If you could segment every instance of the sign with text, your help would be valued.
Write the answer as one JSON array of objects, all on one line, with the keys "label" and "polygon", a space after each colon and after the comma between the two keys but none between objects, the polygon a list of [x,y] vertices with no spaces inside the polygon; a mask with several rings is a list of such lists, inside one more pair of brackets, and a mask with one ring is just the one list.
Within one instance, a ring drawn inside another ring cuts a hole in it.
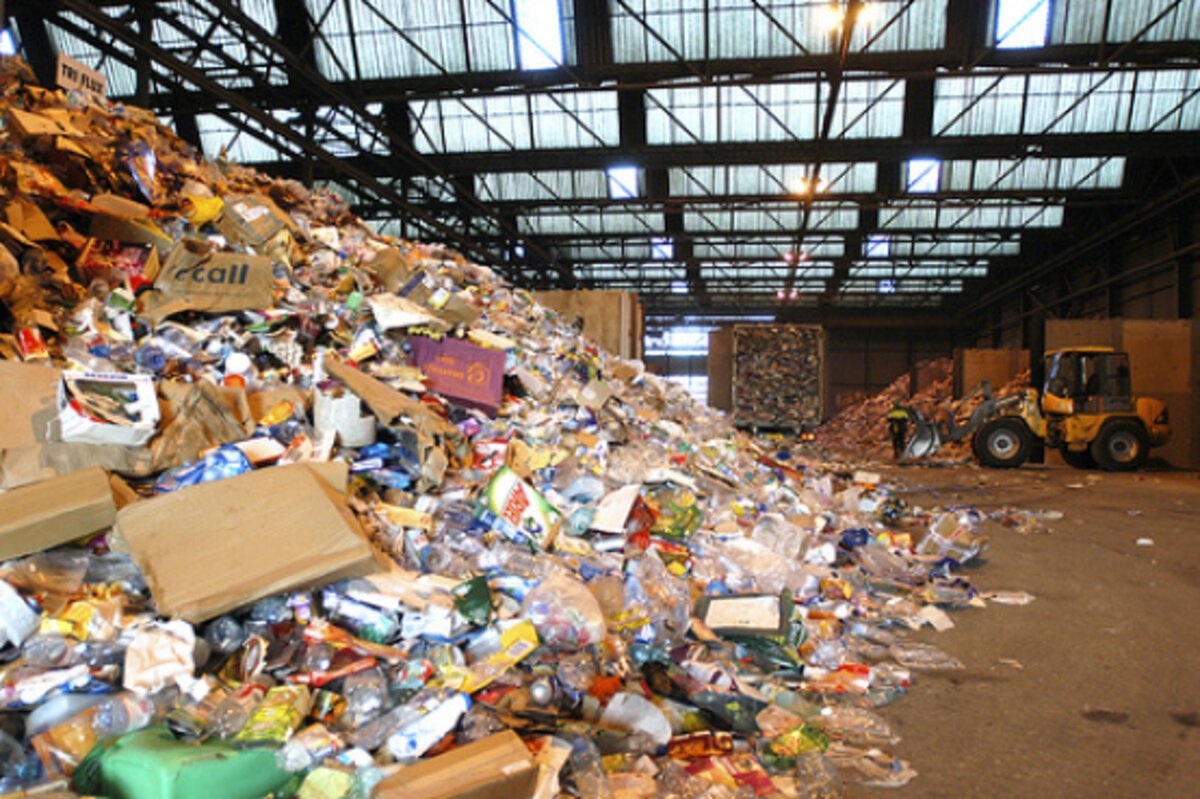
[{"label": "sign with text", "polygon": [[426,385],[432,390],[470,406],[479,408],[493,415],[498,409],[502,399],[505,356],[503,352],[485,348],[457,339],[434,340],[416,337],[411,339],[414,362],[426,375]]},{"label": "sign with text", "polygon": [[102,72],[91,68],[68,56],[59,53],[57,58],[56,73],[56,84],[63,89],[81,91],[95,96],[101,99],[105,98],[107,89],[106,78]]}]

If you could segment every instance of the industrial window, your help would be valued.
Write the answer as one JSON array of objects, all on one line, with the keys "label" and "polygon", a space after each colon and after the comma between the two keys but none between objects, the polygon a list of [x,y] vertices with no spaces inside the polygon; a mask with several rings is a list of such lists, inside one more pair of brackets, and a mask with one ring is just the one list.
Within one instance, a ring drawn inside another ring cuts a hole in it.
[{"label": "industrial window", "polygon": [[865,256],[869,258],[884,258],[889,257],[890,251],[890,240],[888,236],[876,234],[868,236]]},{"label": "industrial window", "polygon": [[562,18],[558,0],[515,0],[515,19],[518,43],[518,57],[521,68],[525,70],[551,69],[563,64],[563,47]]},{"label": "industrial window", "polygon": [[639,171],[637,167],[629,166],[614,166],[607,169],[609,195],[610,199],[631,199],[639,196]]},{"label": "industrial window", "polygon": [[907,164],[906,187],[909,193],[935,193],[939,190],[940,182],[941,162],[936,159],[912,159]]},{"label": "industrial window", "polygon": [[651,238],[651,256],[653,260],[673,260],[674,256],[674,250],[672,240],[668,238]]},{"label": "industrial window", "polygon": [[895,293],[897,289],[895,280],[885,279],[878,281],[878,292],[881,294],[891,294]]},{"label": "industrial window", "polygon": [[996,0],[995,44],[998,49],[1014,49],[1044,47],[1047,39],[1051,0]]}]

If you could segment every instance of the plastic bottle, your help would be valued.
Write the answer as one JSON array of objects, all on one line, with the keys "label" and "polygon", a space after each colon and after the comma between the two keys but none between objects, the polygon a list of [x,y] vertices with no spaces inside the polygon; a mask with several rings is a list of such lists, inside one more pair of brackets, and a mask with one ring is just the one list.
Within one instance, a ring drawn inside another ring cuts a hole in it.
[{"label": "plastic bottle", "polygon": [[343,722],[348,728],[356,728],[373,719],[385,711],[390,703],[387,680],[377,668],[351,675],[345,678],[342,689],[342,694],[345,698],[345,706]]},{"label": "plastic bottle", "polygon": [[601,754],[593,741],[583,736],[577,736],[572,741],[572,750],[569,760],[570,776],[577,795],[594,799],[612,799],[613,792],[602,763]]},{"label": "plastic bottle", "polygon": [[392,732],[388,737],[385,743],[387,750],[397,761],[406,761],[418,758],[435,745],[438,741],[455,728],[461,718],[471,706],[470,696],[464,693],[455,693],[423,714]]},{"label": "plastic bottle", "polygon": [[833,765],[821,752],[813,751],[801,755],[797,758],[796,775],[797,799],[840,799],[843,793],[842,782]]},{"label": "plastic bottle", "polygon": [[167,367],[167,358],[163,351],[159,347],[152,345],[144,345],[135,350],[135,361],[142,369],[154,373],[162,372]]},{"label": "plastic bottle", "polygon": [[30,738],[75,716],[103,702],[108,701],[110,697],[102,694],[87,694],[63,693],[50,698],[35,708],[26,719],[25,728],[25,738]]},{"label": "plastic bottle", "polygon": [[25,641],[21,648],[24,665],[34,668],[50,669],[66,667],[81,662],[83,658],[75,651],[74,642],[61,635],[53,634],[36,634]]},{"label": "plastic bottle", "polygon": [[351,599],[331,590],[327,590],[322,593],[322,605],[331,619],[348,627],[359,637],[375,643],[386,643],[396,638],[401,630],[395,615],[361,602]]},{"label": "plastic bottle", "polygon": [[214,710],[209,722],[209,728],[221,738],[228,739],[238,734],[245,726],[251,715],[266,694],[267,687],[259,682],[250,682],[227,696]]},{"label": "plastic bottle", "polygon": [[226,615],[218,618],[209,623],[204,635],[205,639],[211,647],[213,651],[221,655],[227,655],[235,651],[245,641],[246,633],[242,625],[232,616]]},{"label": "plastic bottle", "polygon": [[277,752],[277,763],[284,771],[299,772],[312,767],[340,751],[344,746],[342,740],[320,723],[314,723],[297,733]]},{"label": "plastic bottle", "polygon": [[8,791],[38,779],[41,771],[37,758],[28,756],[19,742],[9,734],[0,730],[0,790]]},{"label": "plastic bottle", "polygon": [[121,735],[148,726],[154,719],[158,710],[150,700],[132,693],[125,693],[109,698],[97,706],[92,721],[93,729],[98,739]]},{"label": "plastic bottle", "polygon": [[7,582],[0,580],[0,644],[4,639],[19,646],[36,631],[40,623],[40,617]]}]

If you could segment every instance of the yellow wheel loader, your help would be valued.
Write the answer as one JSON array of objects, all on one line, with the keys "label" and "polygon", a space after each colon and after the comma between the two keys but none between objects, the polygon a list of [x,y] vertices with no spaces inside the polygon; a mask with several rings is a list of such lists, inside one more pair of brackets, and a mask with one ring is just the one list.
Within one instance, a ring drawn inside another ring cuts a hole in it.
[{"label": "yellow wheel loader", "polygon": [[[1166,444],[1171,434],[1166,404],[1156,399],[1132,396],[1129,355],[1106,347],[1076,347],[1048,352],[1045,361],[1046,380],[1041,394],[1035,389],[995,398],[987,381],[934,421],[915,409],[908,409],[915,422],[914,433],[905,450],[905,458],[919,458],[933,454],[943,443],[972,437],[972,451],[983,465],[999,468],[1015,468],[1026,462],[1037,438],[1049,447],[1058,448],[1067,462],[1077,468],[1099,467],[1122,472],[1142,467],[1152,447]],[[957,423],[958,410],[979,392],[985,398],[964,423]]]}]

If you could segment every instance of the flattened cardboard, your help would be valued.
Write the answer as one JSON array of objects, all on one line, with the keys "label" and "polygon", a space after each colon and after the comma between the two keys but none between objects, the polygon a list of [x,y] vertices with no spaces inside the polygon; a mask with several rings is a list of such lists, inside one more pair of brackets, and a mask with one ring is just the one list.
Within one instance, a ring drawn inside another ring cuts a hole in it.
[{"label": "flattened cardboard", "polygon": [[496,414],[502,400],[505,363],[505,354],[457,339],[444,339],[440,341],[424,338],[415,338],[411,340],[414,364],[424,372],[430,389],[467,405],[479,408],[490,414]]},{"label": "flattened cardboard", "polygon": [[17,229],[27,238],[33,241],[56,241],[60,238],[56,230],[47,217],[33,201],[25,197],[15,197],[5,208],[5,214],[8,222]]},{"label": "flattened cardboard", "polygon": [[223,252],[200,256],[183,247],[175,247],[166,259],[155,282],[155,288],[168,301],[177,300],[185,303],[193,310],[219,312],[268,308],[274,303],[272,260],[266,256]]},{"label": "flattened cardboard", "polygon": [[108,475],[102,468],[90,468],[19,488],[0,494],[0,560],[6,560],[44,550],[112,527],[117,511]]},{"label": "flattened cardboard", "polygon": [[47,116],[14,108],[8,108],[7,113],[8,128],[19,136],[23,138],[45,135],[79,135],[78,131],[66,128],[57,121]]},{"label": "flattened cardboard", "polygon": [[410,263],[403,253],[395,247],[388,247],[378,252],[371,260],[364,264],[365,269],[375,274],[388,293],[396,293],[412,277],[413,271]]},{"label": "flattened cardboard", "polygon": [[205,621],[247,603],[280,592],[368,574],[387,564],[377,559],[357,521],[342,499],[315,471],[302,464],[270,468],[180,490],[129,506],[117,513],[116,530],[145,575],[159,612],[195,623]]},{"label": "flattened cardboard", "polygon": [[50,367],[4,360],[0,360],[0,408],[4,409],[0,416],[0,451],[12,448],[34,446],[47,440],[47,432],[50,424],[57,415],[58,386],[61,380],[61,371]]},{"label": "flattened cardboard", "polygon": [[354,368],[333,354],[327,354],[323,361],[324,369],[332,376],[336,378],[367,404],[383,424],[388,425],[401,416],[415,417],[430,413],[420,402],[392,388],[385,383]]},{"label": "flattened cardboard", "polygon": [[376,799],[530,799],[536,786],[538,771],[528,750],[518,736],[509,729],[438,756],[420,761],[389,776],[376,786],[373,795]]},{"label": "flattened cardboard", "polygon": [[89,236],[99,239],[149,245],[154,247],[160,259],[164,258],[175,244],[174,239],[148,220],[135,218],[127,215],[102,212],[93,214],[88,232]]},{"label": "flattened cardboard", "polygon": [[225,210],[216,225],[222,235],[234,242],[257,247],[262,245],[286,227],[290,221],[284,212],[269,198],[264,195],[230,195],[225,198]]}]

